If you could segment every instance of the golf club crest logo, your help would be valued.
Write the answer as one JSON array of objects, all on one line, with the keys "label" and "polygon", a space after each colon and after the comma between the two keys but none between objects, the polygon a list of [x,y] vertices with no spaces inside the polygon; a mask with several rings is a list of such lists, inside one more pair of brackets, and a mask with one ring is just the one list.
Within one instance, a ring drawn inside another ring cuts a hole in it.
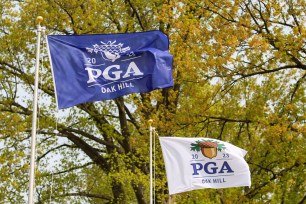
[{"label": "golf club crest logo", "polygon": [[127,53],[130,49],[130,47],[129,46],[125,47],[124,48],[122,43],[120,43],[116,44],[116,40],[112,42],[110,41],[109,41],[106,43],[102,41],[100,41],[101,43],[101,45],[95,44],[91,47],[93,48],[86,48],[89,53],[100,53],[103,59],[109,61],[114,62],[122,56],[120,55],[122,55],[126,54],[130,56],[133,53]]},{"label": "golf club crest logo", "polygon": [[217,141],[211,140],[204,140],[206,139],[202,140],[195,141],[195,143],[191,143],[191,151],[197,151],[197,152],[201,151],[202,155],[210,159],[211,159],[217,156],[217,152],[219,151],[220,153],[221,151],[226,149],[225,145],[224,144]]},{"label": "golf club crest logo", "polygon": [[86,57],[84,65],[88,76],[87,87],[97,86],[101,87],[101,93],[113,93],[122,90],[129,89],[133,89],[134,85],[133,80],[141,79],[144,75],[144,73],[138,65],[142,62],[139,59],[143,56],[139,55],[137,57],[130,46],[124,46],[124,43],[120,42],[118,44],[116,40],[106,41],[108,40],[101,41],[100,39],[100,43],[95,43],[90,47],[86,47],[87,54],[88,54],[93,56],[84,56]]}]

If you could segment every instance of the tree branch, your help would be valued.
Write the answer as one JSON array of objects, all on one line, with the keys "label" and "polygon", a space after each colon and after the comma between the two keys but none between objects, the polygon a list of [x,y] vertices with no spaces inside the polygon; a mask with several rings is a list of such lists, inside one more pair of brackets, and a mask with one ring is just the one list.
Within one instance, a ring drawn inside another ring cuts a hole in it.
[{"label": "tree branch", "polygon": [[145,28],[141,20],[141,18],[135,7],[131,2],[130,0],[126,0],[127,3],[128,1],[128,3],[132,9],[135,14],[136,14],[136,17],[142,30],[143,30],[144,32]]},{"label": "tree branch", "polygon": [[77,192],[73,193],[67,193],[62,196],[79,196],[93,198],[97,198],[106,200],[111,201],[112,199],[112,197],[106,195],[98,194],[93,194],[85,192]]},{"label": "tree branch", "polygon": [[305,79],[306,75],[305,73],[297,82],[292,93],[290,98],[290,102],[292,102],[295,95],[299,87],[304,79]]},{"label": "tree branch", "polygon": [[61,130],[60,132],[65,135],[66,135],[69,140],[70,140],[82,150],[83,150],[83,152],[87,154],[89,158],[91,158],[93,162],[95,162],[98,166],[107,171],[111,170],[110,169],[110,167],[106,159],[98,153],[95,149],[80,138],[76,136],[72,133],[66,130]]},{"label": "tree branch", "polygon": [[65,170],[54,173],[50,173],[49,176],[52,175],[58,175],[70,172],[78,169],[82,169],[82,168],[95,164],[92,162],[88,162],[88,163],[78,166],[73,167]]},{"label": "tree branch", "polygon": [[41,155],[42,156],[37,157],[37,161],[39,161],[43,158],[50,153],[63,147],[76,148],[76,146],[65,144],[64,144],[57,146],[57,147],[49,149],[48,151]]}]

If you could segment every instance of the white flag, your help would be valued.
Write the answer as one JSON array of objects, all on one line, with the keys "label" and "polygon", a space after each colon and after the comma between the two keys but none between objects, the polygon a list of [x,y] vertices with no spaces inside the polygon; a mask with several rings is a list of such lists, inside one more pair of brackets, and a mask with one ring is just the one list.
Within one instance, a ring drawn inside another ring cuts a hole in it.
[{"label": "white flag", "polygon": [[208,138],[191,138],[169,137],[159,137],[162,149],[168,182],[169,193],[170,195],[182,192],[205,188],[224,188],[244,186],[250,186],[251,182],[249,166],[243,158],[247,152],[244,150],[229,143],[214,139]]}]

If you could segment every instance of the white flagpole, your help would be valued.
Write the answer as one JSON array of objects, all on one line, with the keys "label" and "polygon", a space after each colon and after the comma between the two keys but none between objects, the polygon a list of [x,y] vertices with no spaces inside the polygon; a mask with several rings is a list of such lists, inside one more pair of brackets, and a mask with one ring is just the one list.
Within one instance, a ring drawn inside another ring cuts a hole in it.
[{"label": "white flagpole", "polygon": [[153,121],[154,120],[150,119],[149,122],[150,139],[150,204],[153,204],[153,183],[152,179],[153,181],[152,174],[152,133],[153,129],[152,125]]},{"label": "white flagpole", "polygon": [[38,24],[37,27],[37,39],[36,56],[35,77],[34,91],[33,102],[33,106],[32,127],[31,148],[30,169],[29,192],[28,197],[28,204],[33,204],[34,191],[35,175],[35,155],[36,151],[35,147],[36,143],[37,113],[38,90],[39,67],[40,46],[40,39],[42,28],[39,24],[43,21],[43,17],[39,16],[36,18]]},{"label": "white flagpole", "polygon": [[155,203],[155,199],[156,195],[155,196],[156,188],[155,190],[156,184],[156,133],[157,135],[156,130],[156,129],[157,128],[153,127],[153,146],[152,144],[153,149],[153,153],[152,157],[153,155],[152,161],[153,159],[153,196],[152,194],[153,198],[153,203]]}]

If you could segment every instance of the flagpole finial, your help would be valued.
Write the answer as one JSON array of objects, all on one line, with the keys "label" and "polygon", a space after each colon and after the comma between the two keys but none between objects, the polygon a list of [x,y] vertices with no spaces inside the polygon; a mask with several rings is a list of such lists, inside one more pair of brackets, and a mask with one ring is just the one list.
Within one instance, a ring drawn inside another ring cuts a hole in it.
[{"label": "flagpole finial", "polygon": [[152,126],[153,120],[151,119],[148,120],[149,126]]},{"label": "flagpole finial", "polygon": [[42,16],[38,16],[36,19],[37,23],[39,24],[43,21],[43,17]]}]

